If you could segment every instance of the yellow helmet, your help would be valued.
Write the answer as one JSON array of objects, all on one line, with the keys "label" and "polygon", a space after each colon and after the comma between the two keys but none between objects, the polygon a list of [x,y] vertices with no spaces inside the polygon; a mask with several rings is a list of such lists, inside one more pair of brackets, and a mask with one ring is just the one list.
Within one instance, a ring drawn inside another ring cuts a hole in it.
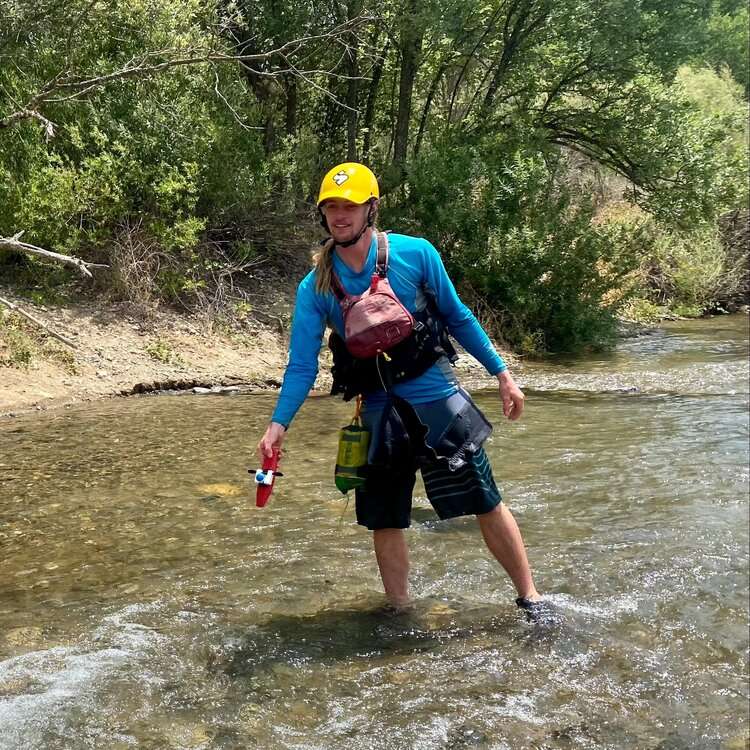
[{"label": "yellow helmet", "polygon": [[376,177],[370,169],[362,164],[353,162],[345,162],[334,167],[326,174],[321,183],[317,204],[319,206],[326,200],[333,198],[345,199],[357,204],[363,204],[374,198],[379,199],[379,189]]}]

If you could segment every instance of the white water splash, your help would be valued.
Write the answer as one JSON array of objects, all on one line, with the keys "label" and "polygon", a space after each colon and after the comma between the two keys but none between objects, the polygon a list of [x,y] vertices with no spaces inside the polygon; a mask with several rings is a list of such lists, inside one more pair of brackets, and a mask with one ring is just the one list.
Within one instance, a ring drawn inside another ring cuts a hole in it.
[{"label": "white water splash", "polygon": [[[103,619],[84,645],[77,647],[59,647],[26,653],[0,662],[0,689],[7,693],[19,688],[24,692],[0,698],[0,746],[5,750],[33,750],[51,746],[49,738],[55,738],[56,746],[72,746],[74,736],[80,733],[80,726],[73,727],[76,714],[97,715],[98,695],[115,679],[127,672],[139,671],[139,678],[151,683],[160,681],[153,675],[143,674],[142,664],[148,661],[149,655],[165,640],[164,636],[132,620],[136,614],[156,609],[159,605],[155,604],[129,606]],[[90,648],[100,642],[103,648]]]}]

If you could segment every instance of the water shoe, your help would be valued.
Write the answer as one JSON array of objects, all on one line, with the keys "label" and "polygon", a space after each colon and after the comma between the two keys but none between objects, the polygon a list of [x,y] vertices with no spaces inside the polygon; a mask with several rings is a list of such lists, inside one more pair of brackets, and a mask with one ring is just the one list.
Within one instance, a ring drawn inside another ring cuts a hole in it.
[{"label": "water shoe", "polygon": [[527,621],[533,624],[546,625],[551,625],[559,623],[561,619],[554,607],[548,601],[544,600],[532,601],[524,597],[520,597],[515,600],[516,605],[524,611]]}]

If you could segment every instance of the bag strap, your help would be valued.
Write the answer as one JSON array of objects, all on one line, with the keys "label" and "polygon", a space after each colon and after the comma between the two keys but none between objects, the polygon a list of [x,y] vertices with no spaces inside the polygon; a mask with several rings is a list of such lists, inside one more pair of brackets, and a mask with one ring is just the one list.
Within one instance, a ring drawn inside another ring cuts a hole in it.
[{"label": "bag strap", "polygon": [[[388,232],[377,232],[376,236],[377,240],[377,253],[375,270],[380,278],[386,278],[388,269],[389,249]],[[339,278],[333,269],[331,269],[331,280],[332,290],[338,301],[342,302],[346,299],[347,295]]]},{"label": "bag strap", "polygon": [[342,303],[346,299],[347,295],[339,278],[335,271],[331,268],[331,287],[334,294],[339,302]]},{"label": "bag strap", "polygon": [[387,274],[389,254],[389,242],[386,232],[377,232],[377,250],[376,271],[381,278],[386,278]]}]

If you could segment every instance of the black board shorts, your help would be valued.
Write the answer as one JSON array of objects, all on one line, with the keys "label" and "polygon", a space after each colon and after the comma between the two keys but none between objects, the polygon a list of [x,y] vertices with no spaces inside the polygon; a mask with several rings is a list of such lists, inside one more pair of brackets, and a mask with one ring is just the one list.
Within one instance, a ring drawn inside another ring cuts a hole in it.
[{"label": "black board shorts", "polygon": [[[369,474],[365,486],[355,490],[357,523],[371,530],[390,528],[404,529],[410,526],[413,490],[417,471],[421,471],[428,499],[439,517],[445,519],[468,515],[479,515],[492,511],[502,500],[501,494],[494,480],[489,460],[482,446],[468,456],[459,468],[451,469],[445,459],[421,460],[417,469],[395,473],[380,469]],[[471,398],[460,390],[454,397],[427,405],[416,406],[420,420],[430,429],[440,430],[440,426],[431,419],[431,415],[444,415]],[[364,425],[376,432],[379,413],[366,410],[363,416]],[[378,440],[377,434],[373,434],[371,439]],[[446,410],[447,400],[451,408]]]}]

